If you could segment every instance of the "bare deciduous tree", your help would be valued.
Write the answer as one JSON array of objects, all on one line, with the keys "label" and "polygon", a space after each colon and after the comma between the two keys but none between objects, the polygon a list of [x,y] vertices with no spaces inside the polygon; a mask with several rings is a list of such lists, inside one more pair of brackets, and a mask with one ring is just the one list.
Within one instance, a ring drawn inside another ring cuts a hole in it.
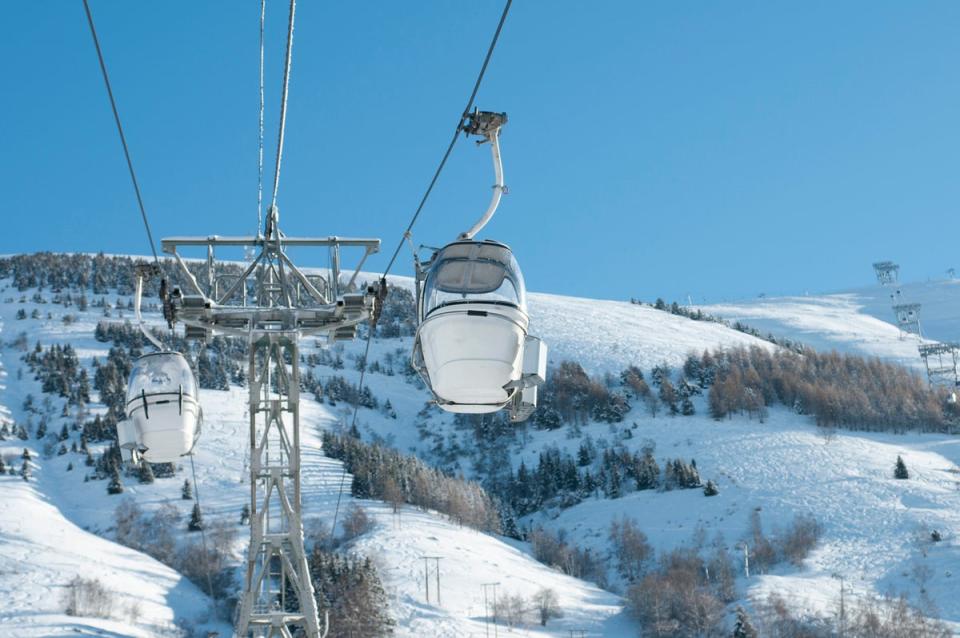
[{"label": "bare deciduous tree", "polygon": [[557,595],[553,589],[548,588],[544,588],[539,590],[534,594],[532,599],[534,606],[537,611],[541,626],[546,626],[550,619],[562,617],[562,613],[559,607],[559,603]]}]

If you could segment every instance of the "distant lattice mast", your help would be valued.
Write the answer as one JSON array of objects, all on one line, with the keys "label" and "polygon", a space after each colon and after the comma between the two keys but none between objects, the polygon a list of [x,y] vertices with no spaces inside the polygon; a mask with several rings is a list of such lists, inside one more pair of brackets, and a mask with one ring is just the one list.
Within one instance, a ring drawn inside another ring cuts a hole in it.
[{"label": "distant lattice mast", "polygon": [[960,371],[958,367],[960,356],[960,344],[951,342],[941,343],[923,344],[919,346],[919,353],[924,362],[930,385],[945,385],[955,387],[960,387]]},{"label": "distant lattice mast", "polygon": [[899,279],[899,265],[891,261],[882,261],[872,264],[878,281],[882,285],[895,285]]}]

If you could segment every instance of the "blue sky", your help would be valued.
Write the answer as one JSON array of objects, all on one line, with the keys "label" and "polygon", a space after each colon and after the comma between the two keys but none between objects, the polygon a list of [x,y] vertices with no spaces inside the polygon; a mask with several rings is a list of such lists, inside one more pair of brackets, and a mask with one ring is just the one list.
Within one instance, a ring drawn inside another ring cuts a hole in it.
[{"label": "blue sky", "polygon": [[[483,235],[512,244],[533,290],[609,298],[725,299],[779,293],[797,294],[872,284],[871,262],[893,258],[905,279],[940,277],[953,265],[960,162],[959,4],[954,2],[556,2],[516,0],[476,104],[509,113],[502,141],[509,195]],[[501,2],[299,2],[287,134],[279,200],[284,231],[291,235],[381,236],[385,249],[371,265],[383,268],[439,160],[477,71],[503,4]],[[155,235],[252,233],[256,228],[257,50],[259,2],[129,2],[92,0],[92,6]],[[80,1],[7,3],[8,28],[0,47],[7,90],[0,106],[4,131],[0,168],[7,210],[0,253],[41,250],[140,253],[148,252]],[[461,140],[413,235],[417,243],[440,245],[471,224],[487,204],[492,176],[487,152]],[[286,22],[285,2],[268,1],[266,157],[271,165]],[[408,250],[395,272],[410,273]]]}]

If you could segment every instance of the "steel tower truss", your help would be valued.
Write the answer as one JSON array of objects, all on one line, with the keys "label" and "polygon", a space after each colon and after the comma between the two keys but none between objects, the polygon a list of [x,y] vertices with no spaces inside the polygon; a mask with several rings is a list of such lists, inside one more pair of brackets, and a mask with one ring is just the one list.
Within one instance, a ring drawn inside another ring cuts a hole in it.
[{"label": "steel tower truss", "polygon": [[[300,467],[299,374],[299,339],[305,336],[327,336],[330,340],[353,339],[358,324],[377,315],[386,287],[380,282],[359,292],[354,288],[365,258],[379,250],[379,239],[287,238],[278,229],[275,209],[270,209],[266,237],[175,237],[162,240],[163,251],[176,259],[186,291],[178,288],[164,298],[164,314],[168,321],[184,323],[187,337],[206,340],[217,334],[240,336],[249,339],[250,540],[243,591],[236,620],[236,634],[243,637],[291,637],[301,631],[309,638],[325,637],[328,627],[321,629],[303,541]],[[321,274],[307,275],[285,254],[288,247],[327,248],[330,267]],[[215,261],[214,252],[217,247],[232,247],[255,251],[253,259],[242,267],[242,273],[225,274]],[[365,250],[348,283],[340,282],[340,249],[353,247]],[[199,269],[201,282],[178,251],[183,247],[206,248],[206,265]]]}]

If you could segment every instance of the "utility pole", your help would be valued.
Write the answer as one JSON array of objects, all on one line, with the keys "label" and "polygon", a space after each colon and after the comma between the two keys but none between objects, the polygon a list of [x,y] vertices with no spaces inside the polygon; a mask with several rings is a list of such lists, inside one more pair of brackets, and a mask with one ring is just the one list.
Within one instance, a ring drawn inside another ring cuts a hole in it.
[{"label": "utility pole", "polygon": [[743,542],[736,547],[742,547],[744,556],[744,570],[745,578],[750,579],[749,562],[749,546],[747,542]]},{"label": "utility pole", "polygon": [[429,605],[430,600],[429,589],[429,575],[430,571],[428,567],[428,561],[433,560],[436,579],[436,596],[437,606],[440,606],[441,602],[440,589],[440,572],[439,561],[444,557],[438,556],[422,556],[424,563],[424,577],[426,597],[426,601]]},{"label": "utility pole", "polygon": [[[301,489],[299,340],[306,336],[327,336],[330,341],[353,339],[358,324],[377,315],[385,288],[375,285],[358,292],[350,290],[366,257],[379,250],[379,239],[313,238],[289,238],[279,231],[277,208],[269,207],[266,235],[238,237],[176,237],[161,240],[163,251],[175,258],[184,290],[178,288],[163,299],[165,319],[185,324],[185,337],[206,342],[216,334],[245,338],[249,345],[248,378],[250,501],[250,540],[244,584],[237,617],[236,635],[245,638],[289,638],[301,632],[308,638],[321,638],[330,629],[327,622],[321,631],[303,540]],[[306,276],[288,257],[285,250],[292,247],[324,247],[336,256],[327,276]],[[254,256],[239,274],[218,268],[213,251],[219,247],[250,250]],[[364,256],[346,287],[340,284],[339,253],[341,247],[364,248]],[[206,248],[205,276],[195,277],[178,250],[185,247]]]},{"label": "utility pole", "polygon": [[497,612],[496,589],[500,584],[499,582],[492,582],[488,583],[483,583],[482,585],[484,596],[485,620],[486,636],[489,638],[489,627],[490,609],[488,606],[488,596],[487,594],[488,588],[492,588],[492,606],[493,616],[494,638],[498,636]]},{"label": "utility pole", "polygon": [[840,626],[839,633],[840,638],[845,638],[846,633],[845,632],[846,617],[845,610],[845,581],[843,575],[838,573],[833,573],[832,577],[840,581],[840,598],[839,621]]}]

